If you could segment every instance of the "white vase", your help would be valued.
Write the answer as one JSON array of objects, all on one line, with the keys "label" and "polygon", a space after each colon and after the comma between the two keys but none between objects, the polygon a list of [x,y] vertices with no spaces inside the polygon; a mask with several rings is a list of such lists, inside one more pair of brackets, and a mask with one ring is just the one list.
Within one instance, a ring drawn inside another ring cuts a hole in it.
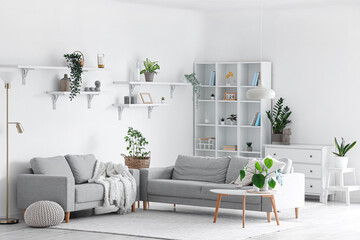
[{"label": "white vase", "polygon": [[236,125],[237,123],[237,121],[230,121],[231,126],[232,125]]},{"label": "white vase", "polygon": [[255,192],[259,192],[259,188],[254,185],[253,186],[253,191]]},{"label": "white vase", "polygon": [[265,183],[264,186],[259,190],[262,191],[268,191],[269,188],[268,183],[268,178],[265,179]]},{"label": "white vase", "polygon": [[223,121],[221,121],[221,125],[225,125],[225,122]]},{"label": "white vase", "polygon": [[342,169],[347,168],[348,162],[348,157],[335,157],[335,166],[336,168],[340,168]]}]

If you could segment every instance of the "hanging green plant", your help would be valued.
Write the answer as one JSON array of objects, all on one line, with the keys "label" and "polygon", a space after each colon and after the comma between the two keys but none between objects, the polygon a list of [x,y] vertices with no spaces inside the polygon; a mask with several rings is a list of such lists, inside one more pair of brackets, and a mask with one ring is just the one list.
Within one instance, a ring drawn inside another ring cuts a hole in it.
[{"label": "hanging green plant", "polygon": [[70,54],[65,54],[64,56],[67,62],[67,65],[70,69],[70,88],[71,92],[69,97],[71,101],[76,95],[80,93],[82,81],[83,65],[83,56],[79,53],[75,52]]},{"label": "hanging green plant", "polygon": [[192,73],[188,74],[184,74],[185,77],[187,81],[191,83],[193,87],[193,100],[195,100],[197,104],[197,102],[200,97],[200,83],[198,79],[197,80],[196,75],[195,73]]}]

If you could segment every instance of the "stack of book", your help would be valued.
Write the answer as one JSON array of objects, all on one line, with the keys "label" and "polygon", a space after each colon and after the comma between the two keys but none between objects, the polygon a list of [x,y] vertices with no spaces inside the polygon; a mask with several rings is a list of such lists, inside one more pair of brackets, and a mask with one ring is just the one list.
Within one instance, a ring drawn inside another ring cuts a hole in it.
[{"label": "stack of book", "polygon": [[259,112],[257,112],[253,117],[250,125],[253,126],[260,126],[261,122],[260,121],[261,117],[261,113]]},{"label": "stack of book", "polygon": [[216,72],[215,71],[211,71],[209,82],[209,86],[215,86],[215,82],[216,78],[215,80]]},{"label": "stack of book", "polygon": [[260,72],[255,72],[254,75],[252,83],[252,86],[257,86],[258,84],[258,83]]}]

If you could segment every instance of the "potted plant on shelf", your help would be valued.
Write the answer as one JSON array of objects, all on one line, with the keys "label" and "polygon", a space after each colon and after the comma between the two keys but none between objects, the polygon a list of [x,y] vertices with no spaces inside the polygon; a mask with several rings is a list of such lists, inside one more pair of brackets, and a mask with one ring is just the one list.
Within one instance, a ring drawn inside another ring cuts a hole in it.
[{"label": "potted plant on shelf", "polygon": [[76,52],[69,54],[65,54],[64,56],[67,62],[67,66],[70,68],[70,88],[71,92],[69,97],[71,101],[76,95],[80,93],[81,89],[84,60],[82,53],[80,54],[77,50]]},{"label": "potted plant on shelf", "polygon": [[145,151],[145,146],[149,144],[145,137],[143,137],[142,133],[137,130],[136,130],[131,127],[129,127],[127,133],[128,134],[124,137],[125,141],[128,145],[126,149],[128,150],[128,156],[121,154],[124,157],[125,161],[125,165],[129,167],[130,168],[139,169],[144,168],[148,168],[150,164],[150,151]]},{"label": "potted plant on shelf", "polygon": [[230,120],[230,124],[232,125],[236,125],[237,121],[237,115],[236,114],[232,114],[226,119]]},{"label": "potted plant on shelf", "polygon": [[192,74],[184,74],[185,77],[187,81],[191,83],[193,87],[193,100],[196,100],[196,105],[200,96],[200,83],[198,79],[196,78],[196,74],[194,73],[190,73]]},{"label": "potted plant on shelf", "polygon": [[247,172],[250,174],[253,174],[252,179],[253,185],[255,186],[254,191],[267,191],[269,187],[273,189],[275,188],[276,184],[276,182],[273,177],[275,177],[277,181],[281,184],[282,184],[282,176],[281,169],[278,169],[274,171],[270,172],[270,170],[273,165],[273,161],[271,158],[267,158],[262,162],[260,164],[260,161],[256,161],[254,169],[249,168],[245,167],[244,170],[240,170],[240,178],[241,180],[245,177]]},{"label": "potted plant on shelf", "polygon": [[156,63],[159,63],[156,61],[152,62],[147,57],[145,61],[144,62],[144,67],[146,68],[141,71],[140,70],[140,74],[144,74],[146,82],[153,82],[154,76],[156,74],[157,74],[156,70],[160,70],[160,66]]},{"label": "potted plant on shelf", "polygon": [[247,147],[247,151],[250,152],[252,151],[252,142],[246,142]]},{"label": "potted plant on shelf", "polygon": [[165,102],[165,97],[161,97],[161,103],[164,104]]},{"label": "potted plant on shelf", "polygon": [[221,125],[225,125],[225,119],[223,118],[221,118],[221,122],[220,120]]},{"label": "potted plant on shelf", "polygon": [[336,155],[335,160],[335,167],[338,168],[343,168],[341,169],[347,168],[348,162],[348,157],[346,157],[346,153],[350,150],[356,145],[356,141],[350,144],[345,144],[345,142],[343,138],[342,139],[341,145],[339,145],[336,138],[335,139],[335,145],[338,151],[338,153],[332,152]]},{"label": "potted plant on shelf", "polygon": [[284,98],[279,98],[277,102],[273,108],[271,114],[271,111],[266,111],[267,116],[272,126],[272,135],[271,140],[272,138],[272,143],[278,143],[282,144],[283,140],[283,136],[284,130],[287,124],[291,123],[291,119],[290,121],[289,118],[292,113],[289,107],[288,106],[284,107],[283,108]]},{"label": "potted plant on shelf", "polygon": [[215,100],[215,94],[211,94],[211,100]]}]

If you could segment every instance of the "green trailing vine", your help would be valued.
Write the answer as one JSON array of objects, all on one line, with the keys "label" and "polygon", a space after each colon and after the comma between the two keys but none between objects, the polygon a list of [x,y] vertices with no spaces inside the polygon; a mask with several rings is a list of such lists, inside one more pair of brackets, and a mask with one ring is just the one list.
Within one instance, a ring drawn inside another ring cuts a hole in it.
[{"label": "green trailing vine", "polygon": [[82,77],[83,69],[81,65],[80,61],[82,57],[79,53],[73,53],[69,54],[65,54],[64,56],[67,62],[67,65],[70,69],[70,88],[71,92],[69,97],[72,101],[76,95],[80,93],[82,81]]},{"label": "green trailing vine", "polygon": [[194,73],[190,73],[192,74],[184,74],[184,75],[187,80],[187,81],[191,83],[193,87],[193,91],[194,95],[193,95],[196,100],[197,103],[197,101],[200,97],[200,83],[198,79],[196,78],[196,74]]}]

